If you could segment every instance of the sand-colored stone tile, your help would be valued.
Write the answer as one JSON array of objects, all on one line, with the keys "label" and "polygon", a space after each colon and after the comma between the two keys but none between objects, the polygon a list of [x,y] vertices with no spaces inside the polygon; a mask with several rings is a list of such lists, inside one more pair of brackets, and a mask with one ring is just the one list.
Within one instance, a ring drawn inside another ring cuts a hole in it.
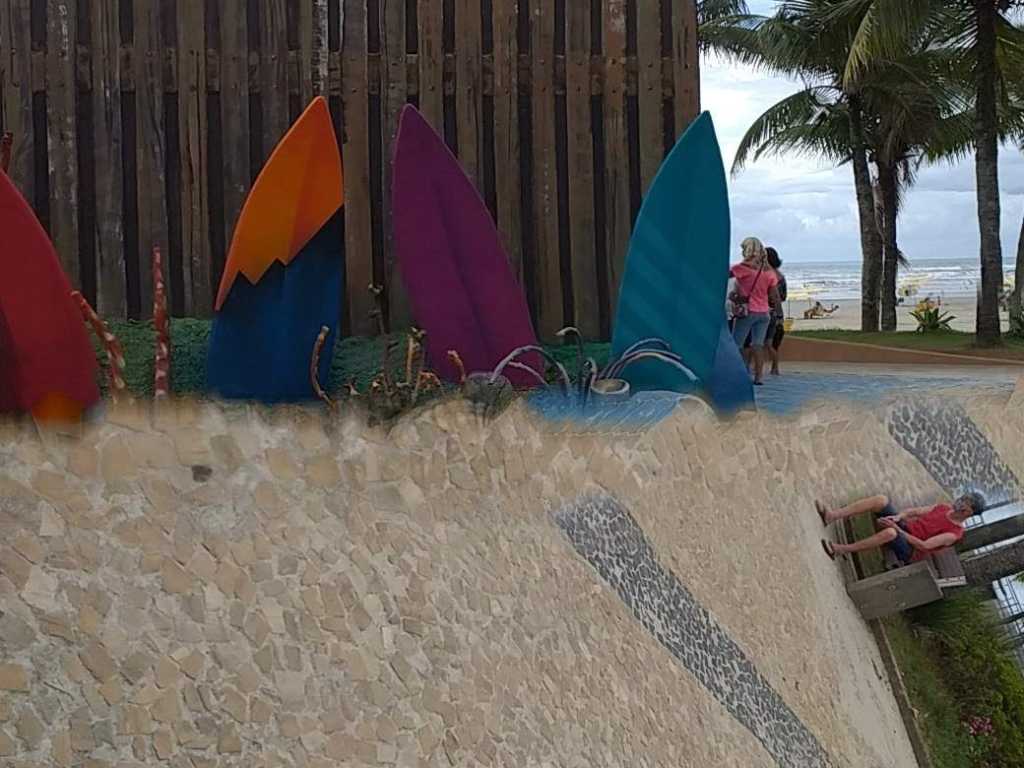
[{"label": "sand-colored stone tile", "polygon": [[0,690],[11,691],[22,691],[26,692],[30,690],[30,682],[31,676],[28,668],[22,664],[12,663],[0,663]]},{"label": "sand-colored stone tile", "polygon": [[106,442],[101,449],[99,466],[101,476],[106,483],[116,485],[134,478],[138,469],[138,458],[133,452],[125,436],[115,436]]},{"label": "sand-colored stone tile", "polygon": [[307,461],[305,467],[305,478],[312,487],[324,489],[334,488],[341,480],[341,474],[337,459],[333,455],[321,454]]},{"label": "sand-colored stone tile", "polygon": [[16,732],[18,737],[24,744],[28,750],[34,750],[40,747],[45,733],[45,725],[31,709],[24,709],[17,720],[15,726]]}]

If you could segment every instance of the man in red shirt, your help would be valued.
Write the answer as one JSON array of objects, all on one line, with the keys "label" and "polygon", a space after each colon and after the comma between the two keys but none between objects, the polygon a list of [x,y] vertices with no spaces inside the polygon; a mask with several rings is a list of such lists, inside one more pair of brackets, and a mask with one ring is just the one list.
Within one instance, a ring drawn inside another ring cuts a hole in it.
[{"label": "man in red shirt", "polygon": [[841,509],[831,510],[816,500],[817,511],[824,525],[840,520],[864,514],[874,514],[877,531],[874,535],[850,544],[838,544],[822,539],[822,546],[830,558],[834,559],[837,554],[854,553],[884,547],[890,549],[900,563],[906,565],[929,557],[932,553],[955,545],[964,535],[964,523],[967,519],[984,511],[986,503],[981,493],[971,492],[960,497],[952,504],[939,504],[928,507],[909,508],[898,513],[886,496],[878,496],[858,501]]}]

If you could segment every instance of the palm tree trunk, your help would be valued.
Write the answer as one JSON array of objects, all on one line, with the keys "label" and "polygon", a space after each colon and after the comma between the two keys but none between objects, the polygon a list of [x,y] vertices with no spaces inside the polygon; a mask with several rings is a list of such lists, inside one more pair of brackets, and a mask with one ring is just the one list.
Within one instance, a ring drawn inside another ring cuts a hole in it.
[{"label": "palm tree trunk", "polygon": [[969,586],[986,587],[997,581],[1014,576],[1024,571],[1024,539],[1012,544],[1000,547],[985,555],[961,560]]},{"label": "palm tree trunk", "polygon": [[997,11],[994,0],[974,0],[978,32],[976,49],[977,65],[976,165],[978,212],[980,235],[981,287],[978,300],[976,331],[978,344],[997,345],[1001,340],[999,297],[1003,282],[1000,234],[1000,197],[998,179],[998,135],[996,33]]},{"label": "palm tree trunk", "polygon": [[898,213],[897,188],[897,176],[895,167],[881,160],[878,164],[882,209],[882,240],[883,262],[881,300],[881,327],[883,331],[894,331],[897,327],[896,301],[897,287],[898,253],[897,223]]},{"label": "palm tree trunk", "polygon": [[1024,620],[1024,611],[1016,614],[1012,615],[1001,620],[1000,624],[1006,625],[1013,624],[1019,621]]},{"label": "palm tree trunk", "polygon": [[1009,303],[1010,328],[1011,332],[1018,336],[1024,337],[1024,221],[1022,221],[1021,234],[1018,243],[1015,271],[1015,284]]},{"label": "palm tree trunk", "polygon": [[976,526],[966,530],[962,539],[957,545],[957,551],[966,552],[997,544],[1004,541],[1024,536],[1024,513],[983,525]]},{"label": "palm tree trunk", "polygon": [[876,222],[874,198],[866,144],[863,134],[862,111],[859,98],[852,95],[849,99],[853,156],[852,161],[858,207],[862,254],[862,332],[876,332],[879,327],[879,293],[883,264],[882,243]]}]

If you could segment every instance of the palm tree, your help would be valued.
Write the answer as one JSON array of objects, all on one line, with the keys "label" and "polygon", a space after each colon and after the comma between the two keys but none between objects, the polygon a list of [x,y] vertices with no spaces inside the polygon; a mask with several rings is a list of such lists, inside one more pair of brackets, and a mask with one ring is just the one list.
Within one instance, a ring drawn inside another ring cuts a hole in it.
[{"label": "palm tree", "polygon": [[1010,332],[1016,336],[1024,337],[1024,221],[1022,221],[1022,228],[1018,243],[1015,270],[1014,287],[1008,304],[1010,323]]},{"label": "palm tree", "polygon": [[868,140],[878,172],[878,186],[883,247],[882,330],[895,330],[897,326],[896,307],[897,271],[905,261],[898,244],[897,225],[904,195],[915,182],[918,168],[924,163],[940,161],[960,150],[965,144],[964,127],[970,116],[969,106],[962,93],[955,60],[948,51],[936,46],[928,36],[922,36],[896,58],[866,68],[860,87],[872,119],[868,128]]},{"label": "palm tree", "polygon": [[[922,162],[935,161],[965,143],[962,134],[967,105],[958,86],[956,60],[922,33],[897,56],[888,61],[871,63],[852,87],[843,83],[849,43],[857,28],[857,20],[833,14],[836,0],[806,0],[782,4],[777,16],[758,25],[758,34],[748,41],[747,59],[771,69],[800,73],[806,88],[770,108],[753,124],[742,141],[732,170],[739,171],[750,158],[795,151],[818,155],[839,164],[852,162],[860,214],[864,260],[862,283],[862,330],[878,330],[879,285],[881,289],[883,330],[896,329],[896,271],[905,261],[898,245],[897,224],[902,199]],[[878,220],[868,160],[873,161],[878,169]]]},{"label": "palm tree", "polygon": [[882,242],[875,216],[875,203],[864,126],[864,100],[858,92],[844,88],[841,82],[847,44],[856,26],[823,25],[820,12],[829,5],[827,0],[792,0],[781,5],[773,17],[728,18],[709,26],[702,35],[710,47],[738,61],[769,72],[802,78],[806,88],[769,109],[752,125],[742,143],[732,168],[735,174],[749,161],[767,154],[795,151],[821,156],[838,164],[851,163],[857,197],[862,253],[862,330],[878,331],[880,290],[882,270]]},{"label": "palm tree", "polygon": [[844,82],[856,82],[871,62],[897,54],[922,29],[944,37],[947,44],[970,60],[973,78],[975,115],[974,140],[982,281],[979,295],[976,330],[978,344],[1000,344],[999,297],[1003,282],[998,171],[998,156],[1000,132],[1000,95],[1007,81],[1006,60],[1019,61],[1021,52],[1014,40],[1016,31],[1007,15],[1013,6],[1024,4],[1021,0],[838,0],[834,13],[844,18],[858,15],[862,23],[851,45],[844,76]]},{"label": "palm tree", "polygon": [[1024,538],[1015,542],[1001,546],[983,555],[963,559],[962,562],[968,585],[986,587],[999,580],[1012,577],[1024,571]]}]

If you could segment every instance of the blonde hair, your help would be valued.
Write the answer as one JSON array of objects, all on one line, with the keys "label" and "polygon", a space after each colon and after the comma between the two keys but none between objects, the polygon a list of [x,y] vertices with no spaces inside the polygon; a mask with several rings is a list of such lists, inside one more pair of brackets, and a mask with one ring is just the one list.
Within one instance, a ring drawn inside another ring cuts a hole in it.
[{"label": "blonde hair", "polygon": [[748,237],[742,241],[741,248],[744,261],[749,261],[758,258],[763,258],[765,255],[765,249],[762,243],[758,238]]}]

